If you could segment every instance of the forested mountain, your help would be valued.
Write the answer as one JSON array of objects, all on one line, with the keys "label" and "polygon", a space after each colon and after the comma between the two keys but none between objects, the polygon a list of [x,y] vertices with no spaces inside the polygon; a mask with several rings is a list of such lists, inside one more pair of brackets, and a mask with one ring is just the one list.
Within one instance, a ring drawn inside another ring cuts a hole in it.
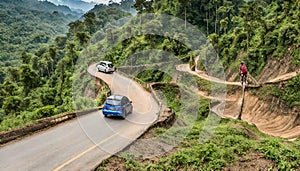
[{"label": "forested mountain", "polygon": [[300,8],[299,1],[286,1],[282,0],[272,1],[268,0],[260,1],[249,1],[249,2],[237,0],[223,0],[219,1],[195,0],[182,1],[178,0],[172,1],[165,0],[153,1],[137,0],[135,6],[139,13],[149,12],[169,14],[186,20],[190,23],[196,25],[201,29],[203,33],[207,35],[224,61],[224,66],[228,68],[241,52],[248,52],[241,57],[246,59],[252,73],[259,74],[266,62],[267,58],[284,58],[287,50],[291,47],[291,56],[295,64],[299,64],[299,24]]},{"label": "forested mountain", "polygon": [[[85,12],[91,11],[92,12],[98,12],[95,10],[104,10],[108,8],[117,8],[122,9],[129,12],[134,13],[136,12],[134,8],[132,8],[132,4],[133,5],[135,1],[133,0],[123,0],[116,2],[115,2],[111,0],[105,2],[109,2],[106,4],[102,3],[98,4],[94,2],[87,2],[80,0],[48,0],[48,1],[58,5],[65,5],[69,7],[73,10],[81,10]],[[97,7],[93,8],[96,4]]]},{"label": "forested mountain", "polygon": [[[240,60],[245,60],[248,65],[250,73],[258,77],[268,60],[279,58],[283,59],[290,58],[292,67],[299,67],[299,5],[299,1],[285,1],[281,0],[273,1],[254,1],[248,2],[237,0],[222,0],[218,1],[196,0],[183,1],[179,0],[160,0],[156,1],[138,0],[133,5],[138,13],[159,13],[173,15],[195,25],[210,39],[228,72],[237,68]],[[19,67],[8,67],[4,74],[8,76],[0,87],[1,129],[6,129],[39,118],[73,110],[72,91],[72,86],[74,66],[79,54],[86,46],[91,37],[98,31],[97,35],[103,39],[101,47],[93,49],[98,53],[105,47],[105,42],[114,41],[122,36],[122,33],[116,33],[110,29],[104,29],[106,24],[129,15],[121,9],[132,7],[133,0],[123,0],[121,4],[113,3],[106,5],[96,5],[94,9],[84,15],[83,19],[69,23],[69,29],[67,34],[55,38],[55,43],[40,48],[35,46],[23,46],[15,53],[26,52],[19,56],[23,64]],[[136,52],[149,49],[159,49],[167,51],[187,61],[196,54],[191,54],[189,49],[178,42],[167,37],[158,36],[140,35],[119,43],[106,55],[106,59],[110,60],[118,64],[123,59]],[[285,90],[277,90],[275,95],[285,100],[291,106],[299,105],[296,100],[299,95],[299,76],[290,82]],[[42,34],[36,41],[47,42],[43,38],[50,39],[49,34]],[[146,25],[155,27],[161,24],[154,22]],[[9,47],[0,52],[10,52]],[[22,40],[22,35],[15,37]],[[26,18],[29,15],[22,15]],[[105,36],[105,32],[110,33]]]},{"label": "forested mountain", "polygon": [[[1,0],[0,4],[0,63],[1,71],[3,71],[3,66],[8,66],[17,65],[17,60],[23,52],[32,52],[36,50],[44,44],[52,41],[56,35],[64,34],[67,30],[68,23],[80,17],[80,15],[71,11],[68,7],[64,6],[57,6],[49,2],[42,2],[35,0]],[[0,77],[0,83],[4,82],[3,81],[3,73]]]},{"label": "forested mountain", "polygon": [[48,1],[58,5],[65,5],[69,7],[73,10],[80,10],[86,12],[93,8],[96,4],[95,2],[87,2],[80,0],[48,0]]},{"label": "forested mountain", "polygon": [[111,8],[115,8],[123,10],[127,12],[129,12],[133,14],[133,15],[136,14],[136,9],[132,6],[135,4],[135,0],[121,0],[120,3],[117,3],[113,1],[108,1],[110,2],[106,5],[107,4],[96,4],[95,8],[91,9],[90,12],[98,13],[100,11],[107,10],[105,9]]},{"label": "forested mountain", "polygon": [[30,10],[34,10],[39,11],[52,13],[52,12],[56,11],[60,13],[75,15],[75,16],[78,15],[77,13],[71,10],[68,6],[60,5],[56,5],[52,3],[49,1],[30,0],[16,0],[12,1],[8,0],[2,0],[1,3],[1,8],[7,8],[5,9],[14,8],[24,8]]},{"label": "forested mountain", "polygon": [[[31,122],[37,119],[65,112],[74,110],[72,96],[72,80],[74,69],[78,56],[94,33],[104,27],[107,23],[130,15],[131,14],[115,8],[106,8],[106,10],[99,10],[95,9],[97,13],[90,12],[83,15],[82,19],[69,23],[68,26],[67,34],[54,37],[58,33],[64,33],[65,23],[59,20],[67,16],[57,13],[45,13],[38,11],[27,11],[23,8],[2,9],[5,14],[2,18],[3,23],[1,28],[5,34],[1,34],[4,38],[2,44],[7,46],[1,46],[2,50],[2,64],[9,66],[2,70],[2,74],[3,82],[0,86],[0,130],[5,130]],[[12,65],[16,63],[10,60],[11,51],[16,52],[13,54],[18,54],[15,59],[19,59],[18,65]],[[23,14],[17,17],[18,21],[14,18],[13,11]],[[15,40],[10,40],[6,35],[11,34],[13,38],[15,35]],[[46,32],[49,27],[51,32]],[[48,21],[51,23],[46,23],[41,21]],[[42,29],[40,31],[35,28],[37,28]],[[14,30],[10,28],[17,28]],[[12,46],[14,43],[16,47]]]},{"label": "forested mountain", "polygon": [[[166,0],[151,1],[143,0],[137,0],[134,6],[139,13],[156,13],[167,14],[178,17],[198,27],[208,38],[213,45],[219,56],[223,64],[227,78],[234,76],[233,79],[239,80],[237,67],[242,59],[247,63],[249,73],[259,80],[266,75],[270,75],[283,74],[290,71],[296,71],[300,64],[300,24],[299,20],[300,12],[300,1],[288,1],[280,0],[272,1],[268,0],[260,1],[256,0],[247,2],[238,0],[222,0],[218,1],[196,0],[190,0],[186,1],[176,0],[172,1]],[[178,42],[171,39],[158,36],[140,36],[131,42],[127,42],[126,46],[120,46],[108,55],[108,59],[112,60],[123,59],[127,58],[127,52],[132,52],[156,48],[168,51],[177,56],[189,58],[198,54],[190,54],[190,51],[183,46],[178,46]],[[285,101],[290,107],[295,106],[299,106],[300,86],[299,79],[299,75],[290,82],[287,87],[279,89],[274,87],[272,94],[280,99]],[[276,70],[272,71],[273,64],[277,65],[277,68],[284,63],[283,72]],[[154,28],[160,23],[146,23]],[[139,44],[138,49],[134,44]],[[261,74],[262,70],[266,72]]]},{"label": "forested mountain", "polygon": [[[271,73],[275,72],[273,68],[267,65],[269,61],[289,61],[288,68],[292,69],[300,67],[300,24],[299,20],[300,12],[300,1],[270,0],[256,0],[247,2],[240,0],[154,0],[122,0],[121,4],[113,3],[106,5],[97,5],[80,19],[69,23],[67,33],[55,36],[65,31],[65,24],[73,18],[66,19],[66,15],[61,12],[46,12],[29,9],[19,4],[26,1],[17,0],[10,4],[8,0],[2,0],[0,12],[1,25],[0,30],[1,65],[10,66],[0,71],[0,105],[0,131],[11,129],[29,123],[38,119],[58,114],[76,109],[82,109],[90,104],[88,100],[77,98],[72,88],[84,94],[85,88],[94,83],[88,82],[86,69],[91,59],[95,59],[107,49],[110,43],[116,43],[112,50],[105,54],[105,59],[112,61],[118,66],[126,57],[141,51],[156,49],[166,51],[193,65],[192,59],[197,55],[184,45],[168,36],[147,35],[139,34],[139,29],[134,30],[128,27],[120,31],[114,23],[114,21],[131,15],[123,10],[128,9],[133,5],[138,13],[151,13],[166,14],[178,17],[198,27],[212,43],[220,58],[228,76],[233,72],[238,73],[237,69],[240,61],[244,59],[249,69],[249,73],[258,79],[264,69]],[[254,156],[260,151],[258,158],[266,158],[271,160],[273,166],[266,169],[271,169],[275,166],[281,170],[291,170],[299,168],[299,139],[295,144],[285,141],[283,145],[277,138],[266,139],[264,135],[256,138],[254,125],[250,130],[248,124],[237,121],[222,120],[222,126],[208,143],[199,144],[199,137],[201,129],[205,123],[201,122],[193,127],[192,132],[186,138],[182,144],[183,148],[164,160],[147,160],[149,165],[139,165],[129,156],[126,160],[126,169],[136,169],[171,170],[175,168],[184,170],[189,169],[220,170],[228,163],[232,163],[238,157],[244,156],[250,149],[255,151]],[[299,111],[300,83],[300,74],[296,77],[278,86],[268,85],[264,94],[270,93],[285,105]],[[138,75],[141,81],[148,82],[164,81],[164,75],[150,68],[148,72]],[[171,104],[175,112],[179,105],[178,97],[166,86],[165,90],[167,97],[172,99]],[[86,56],[78,73],[73,74],[79,56],[86,52]],[[205,120],[209,106],[205,101],[205,109],[199,108],[200,115],[196,122]],[[165,25],[158,20],[144,24],[145,28],[160,28]],[[10,59],[19,59],[19,65],[15,65]],[[166,128],[158,128],[157,132],[165,132]],[[137,35],[123,40],[126,35]],[[78,79],[82,80],[83,84],[75,84]],[[180,28],[188,29],[184,22]],[[182,34],[176,36],[187,37]],[[9,9],[6,4],[12,5]],[[136,22],[142,21],[140,17]]]}]

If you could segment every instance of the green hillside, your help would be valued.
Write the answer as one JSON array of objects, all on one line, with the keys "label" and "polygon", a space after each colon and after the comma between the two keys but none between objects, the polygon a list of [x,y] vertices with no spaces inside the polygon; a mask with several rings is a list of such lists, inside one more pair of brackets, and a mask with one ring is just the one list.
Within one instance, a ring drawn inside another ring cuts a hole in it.
[{"label": "green hillside", "polygon": [[[131,14],[115,8],[108,8],[105,10],[97,10],[97,13],[90,12],[83,15],[82,19],[68,23],[68,29],[66,34],[62,34],[65,30],[65,26],[61,22],[53,24],[56,14],[59,19],[63,18],[58,14],[45,13],[38,11],[27,11],[23,9],[13,9],[18,12],[23,11],[24,15],[19,16],[17,24],[19,31],[15,31],[9,26],[6,27],[8,33],[15,34],[15,40],[11,41],[7,37],[6,41],[10,41],[10,44],[6,43],[7,46],[3,47],[2,64],[7,66],[1,73],[3,82],[0,86],[0,130],[2,131],[21,126],[34,121],[38,119],[74,110],[72,95],[72,85],[74,68],[79,55],[86,46],[89,40],[95,32],[101,29],[108,23],[130,15]],[[12,20],[16,20],[11,13],[8,18],[3,18],[3,22],[13,24]],[[39,21],[47,20],[51,23],[39,22],[35,23],[35,20],[27,20],[34,17]],[[11,54],[17,54],[15,58],[12,58]],[[45,32],[46,28],[49,28],[49,33]],[[35,39],[27,38],[34,35]],[[45,30],[40,32],[38,28]],[[21,27],[22,24],[28,28]],[[59,32],[61,36],[56,36]],[[12,46],[14,42],[16,47]],[[3,10],[8,12],[11,10]],[[7,35],[3,34],[4,38]],[[9,53],[13,50],[14,53]]]},{"label": "green hillside", "polygon": [[[286,3],[265,1],[255,1],[246,3],[242,1],[229,1],[225,0],[209,2],[187,1],[170,1],[164,0],[152,2],[140,0],[130,6],[131,0],[127,0],[120,4],[96,5],[94,9],[84,15],[82,20],[78,20],[68,24],[69,28],[67,34],[53,38],[58,34],[65,32],[64,22],[67,22],[66,16],[59,12],[47,13],[34,10],[26,10],[21,3],[11,3],[15,8],[4,8],[0,9],[2,15],[1,40],[1,66],[8,66],[0,72],[0,76],[2,84],[0,88],[0,111],[2,120],[7,117],[11,119],[22,114],[33,114],[39,109],[49,105],[56,114],[66,111],[73,110],[71,95],[72,73],[79,53],[83,50],[94,33],[100,30],[104,30],[97,33],[98,37],[103,39],[100,43],[101,48],[90,47],[90,54],[99,54],[98,49],[104,50],[107,42],[122,39],[123,32],[114,31],[113,37],[109,33],[105,38],[105,32],[112,33],[111,28],[106,28],[106,24],[128,15],[120,9],[125,9],[132,5],[140,13],[152,12],[173,15],[195,25],[206,34],[219,54],[225,68],[235,68],[239,62],[238,55],[247,62],[251,74],[258,75],[268,59],[285,58],[286,49],[292,49],[289,56],[292,60],[292,65],[299,66],[299,24],[296,19],[299,13],[299,1]],[[104,57],[118,65],[131,54],[148,49],[158,49],[165,50],[177,56],[186,62],[195,56],[189,49],[177,41],[160,36],[139,35],[118,44]],[[287,84],[285,89],[274,87],[271,94],[286,102],[291,107],[299,105],[297,101],[299,92],[299,78],[295,78]],[[141,75],[149,81],[163,81],[164,76],[160,73],[150,71]],[[0,2],[1,6],[8,6],[10,1],[5,0]],[[28,100],[22,100],[22,105],[14,106],[13,104],[24,98]],[[146,25],[156,27],[161,24],[153,22]],[[150,80],[154,73],[158,76],[154,80]],[[9,124],[9,128],[20,124]],[[248,29],[251,24],[251,30]],[[290,10],[286,10],[288,6]]]},{"label": "green hillside", "polygon": [[[40,22],[46,19],[58,22],[61,16],[67,17],[59,12],[46,13],[34,10],[16,9],[2,9],[1,37],[4,43],[1,42],[1,66],[8,66],[0,74],[3,82],[0,86],[0,132],[22,126],[42,118],[55,115],[76,109],[83,109],[95,106],[95,100],[82,98],[87,88],[96,89],[94,82],[89,80],[86,67],[104,53],[104,59],[112,61],[118,66],[129,56],[141,51],[154,49],[166,51],[176,56],[184,62],[190,62],[192,67],[194,58],[198,52],[194,52],[182,43],[164,35],[147,35],[139,34],[140,28],[123,27],[120,31],[114,21],[131,15],[115,4],[107,5],[98,5],[91,11],[83,15],[82,19],[69,23],[67,33],[54,37],[66,30],[60,24]],[[291,68],[299,68],[299,54],[300,32],[299,13],[300,1],[268,0],[261,1],[257,0],[249,2],[238,0],[220,0],[216,1],[202,0],[158,0],[154,1],[144,0],[136,0],[134,7],[138,13],[154,13],[171,15],[182,19],[194,25],[202,31],[212,43],[220,58],[227,74],[239,65],[240,60],[245,60],[251,73],[255,78],[259,77],[268,61],[274,59],[291,60]],[[199,144],[199,139],[209,111],[209,102],[206,98],[191,102],[194,107],[198,107],[199,116],[183,141],[169,153],[152,160],[136,160],[131,156],[126,154],[119,160],[124,170],[220,170],[237,161],[241,164],[254,156],[254,162],[263,160],[268,162],[263,170],[300,170],[299,137],[294,143],[282,138],[275,138],[259,132],[256,127],[239,120],[222,120],[215,133],[209,141]],[[299,90],[300,84],[298,76],[277,86],[271,85],[261,92],[255,92],[275,97],[287,107],[299,109]],[[166,105],[179,115],[180,101],[177,87],[166,85],[160,86],[160,91],[165,94]],[[149,68],[144,72],[139,74],[137,79],[142,83],[148,82],[171,82],[170,77],[154,68]],[[154,22],[143,23],[146,28],[161,29],[165,24],[154,18]],[[169,134],[163,135],[172,140],[172,135],[180,135],[188,130],[180,127]],[[153,129],[152,136],[156,136],[169,130],[167,126]],[[79,55],[84,55],[84,60],[80,61],[80,68],[75,68]],[[154,61],[162,56],[150,53],[148,58]],[[175,22],[174,27],[184,30],[189,30],[183,23],[179,27]],[[105,170],[110,163],[106,161],[101,166],[100,170]],[[131,24],[144,21],[141,17],[134,20]],[[130,33],[137,35],[124,40]],[[210,89],[207,82],[202,89]],[[37,31],[41,29],[51,30],[50,33],[43,31]],[[14,40],[5,35],[13,34]],[[108,51],[110,44],[114,44],[113,48]],[[203,130],[206,134],[210,134],[209,130]],[[129,7],[124,0],[124,7]],[[19,63],[11,60],[20,59]],[[184,34],[176,35],[185,38]],[[13,17],[15,12],[19,18]],[[275,72],[270,67],[269,72]],[[74,89],[78,94],[73,94]],[[56,26],[54,30],[51,26]]]},{"label": "green hillside", "polygon": [[[232,23],[235,27],[230,28],[224,23],[220,28],[218,34],[212,34],[209,36],[215,47],[221,56],[226,67],[232,67],[238,56],[244,59],[248,65],[249,70],[252,75],[259,75],[266,63],[268,59],[284,59],[288,57],[287,54],[291,54],[289,56],[294,66],[300,66],[300,23],[298,22],[300,13],[300,8],[299,1],[282,1],[254,1],[247,3],[241,8],[238,16],[232,18]],[[239,56],[240,53],[244,54]]]},{"label": "green hillside", "polygon": [[[65,6],[55,6],[54,4],[47,2],[42,2],[35,0],[25,0],[27,1],[17,0],[12,1],[4,0],[0,2],[0,67],[7,66],[11,66],[21,64],[17,62],[23,52],[32,52],[32,53],[40,47],[54,40],[55,36],[63,34],[67,31],[67,26],[69,22],[78,18],[79,18],[79,14],[73,12]],[[3,76],[0,77],[0,82],[3,82]]]},{"label": "green hillside", "polygon": [[[220,58],[226,74],[238,73],[237,67],[242,60],[246,62],[250,74],[257,78],[261,77],[262,70],[265,69],[267,73],[262,73],[265,74],[275,72],[271,69],[266,68],[268,61],[272,60],[283,63],[288,63],[286,71],[295,71],[300,65],[300,24],[299,20],[300,12],[300,1],[294,1],[289,2],[281,0],[273,1],[252,1],[248,2],[240,1],[230,1],[226,0],[218,1],[200,1],[196,0],[182,1],[174,1],[162,0],[154,2],[150,1],[138,0],[134,6],[138,11],[138,13],[158,13],[171,15],[182,19],[198,27],[207,37],[213,45]],[[190,57],[194,57],[198,54],[190,53],[189,49],[178,42],[166,37],[157,36],[141,35],[131,39],[131,41],[127,41],[125,45],[120,43],[113,52],[109,53],[106,58],[115,62],[127,58],[128,52],[132,53],[150,49],[158,49],[165,50],[186,61],[191,61]],[[289,82],[288,87],[279,89],[276,87],[268,93],[284,101],[290,107],[299,106],[299,89],[300,85],[298,76]],[[145,24],[147,27],[154,28],[165,25],[162,23],[150,22]],[[119,33],[120,38],[124,33]],[[188,37],[185,35],[179,35],[183,37]],[[174,25],[173,33],[176,28]],[[139,46],[135,46],[138,42]],[[200,55],[200,59],[204,56]]]}]

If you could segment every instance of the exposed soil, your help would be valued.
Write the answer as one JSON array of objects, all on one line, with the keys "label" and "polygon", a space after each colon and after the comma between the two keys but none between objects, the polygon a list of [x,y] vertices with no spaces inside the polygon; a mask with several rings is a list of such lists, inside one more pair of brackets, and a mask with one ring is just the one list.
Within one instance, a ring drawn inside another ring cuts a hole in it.
[{"label": "exposed soil", "polygon": [[265,100],[261,100],[255,96],[250,93],[246,92],[244,101],[243,110],[241,119],[251,124],[255,124],[258,129],[263,132],[270,135],[275,136],[291,139],[297,138],[300,134],[300,118],[299,111],[290,109],[286,107],[278,99],[274,98],[267,101]]},{"label": "exposed soil", "polygon": [[[95,84],[94,86],[88,85],[85,87],[84,93],[84,97],[96,99],[99,98],[102,91],[102,87],[108,84],[105,83],[105,82],[100,79],[96,77],[93,78],[95,78],[94,82]],[[106,97],[110,95],[111,91],[107,92]]]},{"label": "exposed soil", "polygon": [[242,91],[242,87],[238,87],[240,88],[236,89],[236,92],[231,94],[227,94],[225,107],[223,112],[222,116],[228,118],[232,118],[237,119],[238,115],[239,117],[241,107],[242,105],[242,93],[239,93]]},{"label": "exposed soil", "polygon": [[258,80],[258,82],[262,83],[267,82],[270,80],[274,79],[279,76],[288,73],[293,72],[297,70],[297,68],[291,64],[290,58],[291,46],[287,51],[285,55],[285,58],[283,59],[278,58],[278,59],[269,59],[266,65],[262,71]]},{"label": "exposed soil", "polygon": [[[257,84],[255,83],[261,84],[269,81],[287,73],[291,73],[297,70],[297,68],[291,64],[290,55],[291,51],[293,47],[291,47],[286,51],[285,58],[283,59],[278,59],[280,58],[274,59],[269,59],[263,70],[261,72],[257,82],[255,80],[249,73],[248,81],[253,82],[251,83]],[[226,74],[226,80],[231,81],[237,81],[238,75],[238,69],[228,69],[225,74]],[[246,55],[242,52],[237,56],[237,60],[241,60],[241,57]]]},{"label": "exposed soil", "polygon": [[224,171],[236,171],[240,170],[245,171],[267,171],[271,169],[273,169],[273,171],[277,171],[278,170],[276,167],[274,162],[270,160],[265,159],[262,153],[261,153],[254,151],[245,156],[241,156],[237,161],[227,166],[222,169]]},{"label": "exposed soil", "polygon": [[[228,118],[239,119],[241,114],[241,119],[248,122],[248,123],[256,125],[259,130],[267,134],[281,137],[291,139],[297,138],[300,134],[299,111],[286,108],[275,98],[271,101],[264,101],[257,99],[259,98],[250,94],[246,91],[245,93],[245,97],[242,97],[243,93],[243,88],[241,91],[237,90],[236,93],[230,95],[226,97],[226,103],[223,101],[216,102],[211,106],[211,110],[220,116],[224,118]],[[280,61],[270,60],[263,71],[262,76],[259,81],[263,84],[272,84],[293,78],[297,75],[298,70],[292,66],[289,60],[285,61]],[[188,65],[181,65],[177,67],[177,70],[184,72],[188,72],[201,78],[207,80],[225,84],[241,86],[240,82],[235,82],[223,81],[216,78],[212,78],[208,76],[205,72],[197,70],[192,72]],[[202,92],[198,93],[198,95],[208,98],[214,98],[209,96]],[[198,58],[196,58],[196,66],[197,64]],[[270,68],[272,68],[272,72],[270,72]]]},{"label": "exposed soil", "polygon": [[292,78],[298,75],[297,74],[298,71],[293,71],[295,72],[291,72],[278,76],[277,77],[267,81],[266,83],[275,83],[287,80]]},{"label": "exposed soil", "polygon": [[125,163],[125,159],[122,158],[117,156],[113,156],[107,160],[105,160],[107,161],[101,164],[101,165],[105,167],[105,170],[110,171],[124,171],[126,170]]}]

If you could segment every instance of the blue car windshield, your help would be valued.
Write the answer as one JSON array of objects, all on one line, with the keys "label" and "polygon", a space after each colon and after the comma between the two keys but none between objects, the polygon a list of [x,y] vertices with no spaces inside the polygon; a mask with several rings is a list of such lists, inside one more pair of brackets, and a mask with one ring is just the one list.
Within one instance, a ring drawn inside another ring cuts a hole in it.
[{"label": "blue car windshield", "polygon": [[114,106],[120,106],[121,105],[121,101],[120,100],[116,100],[108,99],[106,100],[106,104]]}]

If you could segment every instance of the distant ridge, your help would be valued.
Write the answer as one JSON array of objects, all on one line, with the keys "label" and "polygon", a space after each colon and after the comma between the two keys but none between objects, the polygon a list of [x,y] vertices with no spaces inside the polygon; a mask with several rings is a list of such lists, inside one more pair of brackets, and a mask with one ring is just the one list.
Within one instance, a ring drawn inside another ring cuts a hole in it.
[{"label": "distant ridge", "polygon": [[86,12],[92,9],[96,4],[95,2],[87,2],[80,0],[48,0],[48,1],[53,3],[57,5],[65,5],[69,7],[74,11],[81,11]]},{"label": "distant ridge", "polygon": [[33,10],[52,13],[52,12],[56,11],[60,13],[66,14],[70,14],[76,16],[83,14],[81,13],[83,12],[79,13],[78,11],[74,11],[69,8],[68,6],[62,5],[55,5],[55,4],[45,0],[10,0],[1,0],[0,4],[1,8],[9,8],[13,5],[18,7],[19,6],[23,7],[29,10]]},{"label": "distant ridge", "polygon": [[60,5],[58,6],[48,1],[28,0],[0,0],[0,69],[5,66],[12,66],[18,64],[18,59],[23,52],[32,52],[42,46],[52,41],[54,37],[66,33],[68,29],[68,24],[72,21],[79,19],[82,15],[82,13],[78,13],[71,10],[69,7]]}]

